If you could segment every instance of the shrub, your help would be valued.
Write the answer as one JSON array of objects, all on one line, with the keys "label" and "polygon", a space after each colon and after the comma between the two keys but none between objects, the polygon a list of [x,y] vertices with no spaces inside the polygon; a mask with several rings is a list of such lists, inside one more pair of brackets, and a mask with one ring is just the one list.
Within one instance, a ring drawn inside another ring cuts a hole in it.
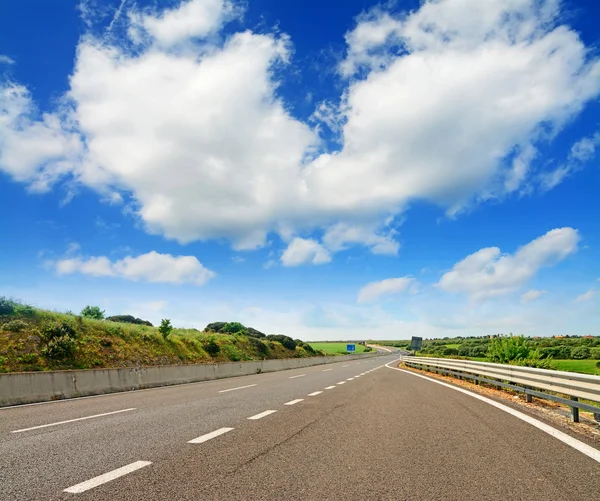
[{"label": "shrub", "polygon": [[224,354],[232,361],[240,361],[242,358],[242,354],[235,346],[229,345],[224,345],[223,350]]},{"label": "shrub", "polygon": [[528,359],[531,351],[524,336],[510,336],[504,336],[493,338],[490,342],[487,355],[491,362],[507,363],[513,360]]},{"label": "shrub", "polygon": [[145,325],[153,328],[153,324],[151,322],[137,318],[131,315],[117,315],[115,316],[111,316],[106,318],[106,320],[121,323],[127,323],[141,325]]},{"label": "shrub", "polygon": [[591,354],[590,350],[588,347],[584,346],[578,346],[580,347],[576,347],[571,350],[571,358],[577,360],[586,359],[590,358]]},{"label": "shrub", "polygon": [[100,320],[104,318],[104,310],[102,310],[97,306],[92,306],[88,305],[83,308],[80,314],[82,317]]},{"label": "shrub", "polygon": [[590,351],[590,358],[595,359],[600,359],[600,348],[591,348]]},{"label": "shrub", "polygon": [[301,346],[303,348],[309,353],[314,355],[316,353],[313,347],[308,343],[303,342],[299,340],[297,340],[297,345]]},{"label": "shrub", "polygon": [[77,331],[66,321],[59,322],[49,322],[42,326],[40,334],[42,341],[49,343],[53,340],[64,337],[72,339],[77,337]]},{"label": "shrub", "polygon": [[48,341],[47,345],[41,350],[44,356],[51,359],[65,359],[70,358],[74,355],[76,347],[76,343],[70,336],[65,335],[63,336],[55,337]]},{"label": "shrub", "polygon": [[546,369],[556,370],[556,366],[551,362],[553,361],[549,358],[529,358],[525,359],[514,360],[510,362],[510,365],[530,367]]},{"label": "shrub", "polygon": [[0,296],[0,315],[6,315],[6,316],[14,314],[16,303],[12,300],[5,297]]},{"label": "shrub", "polygon": [[173,329],[173,327],[171,324],[170,319],[163,319],[161,320],[161,324],[158,328],[159,333],[160,332],[164,339],[166,339]]},{"label": "shrub", "polygon": [[214,357],[216,355],[220,352],[220,347],[216,342],[214,339],[210,339],[203,343],[203,349],[210,355]]},{"label": "shrub", "polygon": [[246,331],[246,327],[242,324],[238,322],[229,322],[231,323],[226,323],[223,327],[220,332],[229,333],[227,334],[245,333]]},{"label": "shrub", "polygon": [[254,337],[249,337],[248,339],[251,346],[258,352],[263,355],[267,354],[269,350],[268,346],[259,339]]},{"label": "shrub", "polygon": [[2,330],[12,332],[20,332],[24,330],[28,327],[28,323],[22,320],[18,319],[15,319],[8,322],[7,322],[2,326]]},{"label": "shrub", "polygon": [[222,331],[221,330],[226,324],[226,322],[212,322],[214,323],[210,323],[205,327],[204,332],[213,332],[217,333]]},{"label": "shrub", "polygon": [[280,342],[284,347],[290,350],[295,350],[296,346],[295,342],[291,337],[283,335],[269,335],[268,334],[267,339]]},{"label": "shrub", "polygon": [[265,338],[266,336],[265,334],[251,327],[248,327],[247,330],[247,335],[256,338]]},{"label": "shrub", "polygon": [[596,362],[596,368],[599,369],[600,369],[600,361]]},{"label": "shrub", "polygon": [[368,346],[366,346],[364,350],[365,353],[370,352],[374,351],[373,350],[373,348]]}]

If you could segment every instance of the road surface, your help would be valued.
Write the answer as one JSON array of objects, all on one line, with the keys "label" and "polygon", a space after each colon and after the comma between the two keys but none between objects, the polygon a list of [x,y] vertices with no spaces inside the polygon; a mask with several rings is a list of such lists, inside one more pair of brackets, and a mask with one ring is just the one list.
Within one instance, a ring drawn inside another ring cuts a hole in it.
[{"label": "road surface", "polygon": [[538,429],[486,403],[430,381],[384,366],[396,358],[396,355],[251,376],[13,408],[0,409],[0,501],[83,500],[437,500],[598,500],[600,489],[600,463]]}]

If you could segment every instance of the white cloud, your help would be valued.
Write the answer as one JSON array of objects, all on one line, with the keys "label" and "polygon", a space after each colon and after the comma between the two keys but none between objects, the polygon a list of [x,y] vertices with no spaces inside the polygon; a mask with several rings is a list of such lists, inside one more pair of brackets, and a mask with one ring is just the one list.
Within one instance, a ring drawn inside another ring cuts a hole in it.
[{"label": "white cloud", "polygon": [[133,24],[146,30],[154,42],[163,45],[168,46],[183,42],[196,37],[206,37],[218,31],[226,20],[237,11],[229,0],[188,0],[173,8],[161,12],[131,13]]},{"label": "white cloud", "polygon": [[156,283],[166,283],[177,284],[190,283],[196,285],[202,285],[217,275],[214,272],[206,268],[193,256],[173,256],[169,254],[162,254],[153,251],[136,257],[129,256],[113,262],[104,256],[92,257],[86,259],[79,257],[60,260],[56,264],[56,270],[59,275],[64,275],[78,273],[98,277],[118,277],[126,280]]},{"label": "white cloud", "polygon": [[10,65],[14,64],[14,60],[11,58],[5,55],[0,54],[0,64],[5,64]]},{"label": "white cloud", "polygon": [[345,249],[350,245],[354,244],[366,245],[375,254],[397,255],[400,247],[399,243],[392,238],[396,235],[396,230],[390,230],[386,233],[377,232],[371,225],[355,225],[347,223],[337,223],[328,228],[323,237],[323,244],[331,251],[336,252]]},{"label": "white cloud", "polygon": [[382,296],[387,295],[398,294],[407,291],[414,283],[414,279],[410,277],[403,277],[399,278],[392,278],[370,283],[361,289],[358,294],[358,303],[365,303],[377,301]]},{"label": "white cloud", "polygon": [[596,150],[600,145],[600,131],[591,136],[582,138],[573,144],[565,163],[551,171],[541,173],[540,178],[541,185],[544,190],[550,190],[562,182],[566,178],[581,169],[588,162],[594,158],[596,154]]},{"label": "white cloud", "polygon": [[597,291],[593,289],[591,289],[586,292],[578,296],[575,300],[576,303],[580,303],[589,301],[595,297],[597,293]]},{"label": "white cloud", "polygon": [[281,261],[284,266],[290,267],[308,263],[315,264],[315,265],[327,263],[331,261],[331,257],[328,251],[316,241],[311,239],[306,239],[297,237],[291,241],[281,257]]},{"label": "white cloud", "polygon": [[580,238],[577,230],[568,227],[552,230],[517,250],[513,255],[508,254],[502,255],[498,247],[484,248],[470,255],[454,265],[451,271],[445,273],[436,285],[441,289],[446,291],[467,293],[472,299],[481,299],[506,294],[514,291],[525,285],[542,267],[551,266],[577,250],[577,245]]},{"label": "white cloud", "polygon": [[528,303],[537,299],[547,293],[548,292],[544,290],[540,290],[532,289],[528,291],[521,295],[521,302],[526,303]]},{"label": "white cloud", "polygon": [[[348,53],[340,71],[351,76],[338,104],[321,104],[313,118],[323,120],[338,132],[339,151],[326,152],[315,128],[291,116],[288,105],[276,93],[281,68],[291,56],[291,39],[275,31],[259,34],[249,30],[226,35],[223,24],[239,13],[239,3],[219,0],[192,0],[166,10],[140,11],[132,4],[123,5],[118,22],[126,28],[101,41],[90,34],[81,38],[69,90],[58,111],[37,119],[31,99],[25,88],[5,83],[0,94],[0,168],[18,180],[42,190],[63,177],[96,190],[109,200],[123,193],[148,231],[182,242],[219,238],[229,239],[237,250],[264,246],[268,232],[277,232],[286,240],[316,229],[323,230],[332,251],[356,244],[366,245],[375,253],[395,254],[399,249],[392,232],[379,221],[402,212],[413,199],[434,202],[452,214],[472,203],[516,191],[534,179],[543,179],[532,165],[541,146],[600,93],[600,66],[570,27],[560,24],[559,2],[551,0],[443,0],[425,3],[411,14],[395,16],[381,7],[359,18],[356,28],[347,34]],[[82,10],[89,18],[92,2],[82,2]]]}]

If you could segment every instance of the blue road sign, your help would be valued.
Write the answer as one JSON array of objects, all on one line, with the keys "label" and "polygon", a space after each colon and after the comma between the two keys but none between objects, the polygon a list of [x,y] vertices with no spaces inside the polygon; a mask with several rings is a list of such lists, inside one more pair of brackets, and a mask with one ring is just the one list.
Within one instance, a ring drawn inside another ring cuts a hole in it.
[{"label": "blue road sign", "polygon": [[355,344],[347,344],[347,346],[346,351],[350,352],[354,352],[356,347],[355,348]]}]

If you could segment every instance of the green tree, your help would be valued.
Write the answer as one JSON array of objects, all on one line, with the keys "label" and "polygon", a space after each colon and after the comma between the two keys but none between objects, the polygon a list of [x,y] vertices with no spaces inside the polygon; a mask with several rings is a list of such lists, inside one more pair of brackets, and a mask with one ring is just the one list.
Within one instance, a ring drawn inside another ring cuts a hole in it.
[{"label": "green tree", "polygon": [[101,320],[102,319],[104,318],[104,310],[102,310],[97,306],[92,306],[88,305],[84,308],[83,308],[80,314],[83,317]]},{"label": "green tree", "polygon": [[591,354],[590,350],[588,347],[584,346],[578,346],[580,347],[576,347],[571,350],[571,358],[580,360],[581,359],[586,359],[590,358]]},{"label": "green tree", "polygon": [[161,324],[158,328],[159,332],[160,332],[164,339],[166,339],[173,329],[170,319],[161,319]]},{"label": "green tree", "polygon": [[493,338],[489,344],[487,356],[493,362],[506,363],[515,360],[526,359],[530,357],[531,350],[524,336],[511,336],[504,336]]}]

